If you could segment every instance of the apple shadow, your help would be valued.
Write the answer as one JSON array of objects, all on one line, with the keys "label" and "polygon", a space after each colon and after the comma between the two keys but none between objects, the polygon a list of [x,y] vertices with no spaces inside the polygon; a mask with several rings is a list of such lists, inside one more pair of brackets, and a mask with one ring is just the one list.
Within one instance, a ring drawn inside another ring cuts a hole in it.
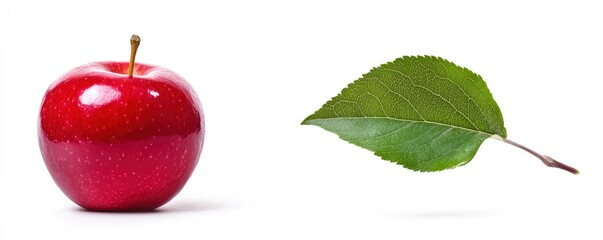
[{"label": "apple shadow", "polygon": [[160,212],[200,212],[220,210],[230,208],[229,206],[223,203],[210,202],[194,201],[178,201],[155,210],[153,211]]},{"label": "apple shadow", "polygon": [[194,212],[199,212],[212,211],[229,208],[227,205],[219,203],[212,202],[192,201],[186,201],[171,202],[167,204],[156,209],[151,210],[133,211],[99,211],[91,210],[80,207],[75,207],[74,211],[80,212],[100,214],[115,215],[134,215],[157,214],[177,213]]}]

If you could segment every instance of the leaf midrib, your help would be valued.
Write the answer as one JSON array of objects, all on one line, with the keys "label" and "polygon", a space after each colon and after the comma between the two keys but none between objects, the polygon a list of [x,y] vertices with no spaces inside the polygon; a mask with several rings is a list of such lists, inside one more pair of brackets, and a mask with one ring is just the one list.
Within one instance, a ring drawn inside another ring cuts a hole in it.
[{"label": "leaf midrib", "polygon": [[452,128],[454,128],[466,131],[489,135],[490,137],[495,136],[502,138],[504,137],[500,136],[500,135],[467,128],[451,125],[437,122],[427,121],[421,121],[405,119],[400,119],[388,117],[339,117],[335,118],[315,118],[307,119],[302,122],[303,125],[307,125],[308,122],[314,120],[325,120],[344,119],[342,120],[351,119],[383,119],[395,121],[399,122],[403,122],[424,123],[438,125],[447,127]]}]

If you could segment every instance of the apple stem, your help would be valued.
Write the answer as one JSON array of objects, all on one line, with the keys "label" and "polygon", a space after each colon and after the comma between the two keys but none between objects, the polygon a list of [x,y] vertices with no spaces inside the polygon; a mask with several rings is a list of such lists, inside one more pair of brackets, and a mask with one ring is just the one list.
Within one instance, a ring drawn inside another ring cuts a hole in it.
[{"label": "apple stem", "polygon": [[136,53],[138,48],[140,44],[140,37],[136,35],[132,35],[130,40],[131,46],[131,50],[129,66],[128,71],[128,76],[131,77],[133,76],[135,59]]},{"label": "apple stem", "polygon": [[505,138],[506,139],[503,139],[504,142],[519,148],[526,151],[531,154],[535,156],[543,162],[546,166],[551,167],[558,168],[569,172],[575,174],[579,174],[578,170],[574,168],[559,162],[548,156],[540,154],[527,147],[515,142]]}]

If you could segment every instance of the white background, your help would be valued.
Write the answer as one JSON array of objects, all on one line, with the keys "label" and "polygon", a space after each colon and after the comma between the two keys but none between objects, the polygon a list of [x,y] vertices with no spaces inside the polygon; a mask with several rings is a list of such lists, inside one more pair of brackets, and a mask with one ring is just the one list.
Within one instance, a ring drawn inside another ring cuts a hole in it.
[{"label": "white background", "polygon": [[[0,8],[0,239],[127,239],[461,239],[601,239],[603,165],[601,154],[601,88],[603,61],[603,9],[593,1],[574,1],[570,3],[507,1],[497,4],[461,1],[367,1],[363,4],[350,1],[219,1],[215,3],[188,1],[1,1]],[[129,36],[135,32],[143,38],[136,61],[168,67],[186,78],[195,88],[205,108],[207,126],[206,145],[192,178],[177,197],[154,213],[97,213],[83,211],[63,195],[49,176],[38,150],[36,127],[39,104],[48,85],[65,72],[84,63],[104,60],[127,61],[129,53]],[[368,151],[348,144],[318,127],[300,125],[301,121],[351,82],[372,68],[401,56],[429,54],[444,57],[483,76],[501,108],[510,138],[582,170],[578,176],[546,167],[533,156],[496,140],[487,140],[468,166],[436,173],[417,173],[379,159]]]}]

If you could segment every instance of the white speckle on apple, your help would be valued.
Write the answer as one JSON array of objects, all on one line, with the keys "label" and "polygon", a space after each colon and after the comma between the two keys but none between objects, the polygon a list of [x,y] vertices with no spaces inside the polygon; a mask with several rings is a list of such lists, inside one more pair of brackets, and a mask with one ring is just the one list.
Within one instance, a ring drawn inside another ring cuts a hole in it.
[{"label": "white speckle on apple", "polygon": [[148,91],[151,96],[155,97],[155,98],[159,96],[159,93],[155,91],[151,90]]}]

